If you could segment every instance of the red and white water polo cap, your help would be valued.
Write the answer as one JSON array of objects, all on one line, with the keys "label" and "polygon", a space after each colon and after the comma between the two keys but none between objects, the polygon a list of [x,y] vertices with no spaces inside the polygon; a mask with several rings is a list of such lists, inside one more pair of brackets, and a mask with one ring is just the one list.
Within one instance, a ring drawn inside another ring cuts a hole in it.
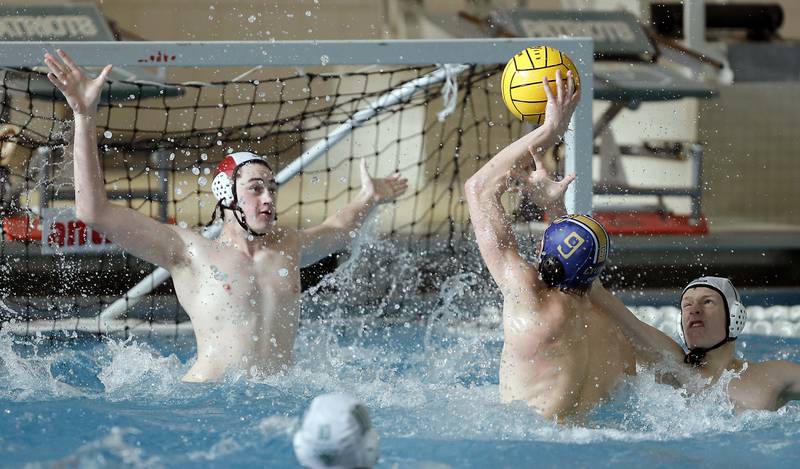
[{"label": "red and white water polo cap", "polygon": [[234,182],[233,178],[235,170],[248,162],[257,161],[269,166],[266,160],[260,156],[250,152],[237,152],[225,156],[218,166],[212,184],[212,191],[217,200],[224,202],[222,203],[229,206],[234,203],[234,192],[233,194]]}]

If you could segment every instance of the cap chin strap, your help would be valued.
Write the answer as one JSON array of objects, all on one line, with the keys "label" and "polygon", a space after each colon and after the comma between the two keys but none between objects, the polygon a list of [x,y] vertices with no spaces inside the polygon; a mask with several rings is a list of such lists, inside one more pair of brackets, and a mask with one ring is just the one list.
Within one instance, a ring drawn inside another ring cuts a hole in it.
[{"label": "cap chin strap", "polygon": [[[234,200],[234,208],[229,207],[233,212],[235,219],[239,224],[250,236],[258,237],[264,236],[268,233],[260,233],[253,231],[246,222],[244,212],[242,209],[235,205],[237,200]],[[236,199],[236,195],[234,193],[234,199]]]},{"label": "cap chin strap", "polygon": [[736,338],[725,337],[727,338],[708,348],[704,348],[700,347],[689,349],[688,353],[685,354],[684,363],[689,364],[693,367],[698,367],[705,363],[705,359],[706,353],[722,346],[729,342],[735,341]]}]

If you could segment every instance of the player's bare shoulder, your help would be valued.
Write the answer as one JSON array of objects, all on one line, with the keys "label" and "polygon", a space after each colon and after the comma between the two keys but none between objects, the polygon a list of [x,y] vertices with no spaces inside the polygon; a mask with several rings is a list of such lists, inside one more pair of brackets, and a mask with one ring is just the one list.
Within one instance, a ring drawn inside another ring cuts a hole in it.
[{"label": "player's bare shoulder", "polygon": [[168,224],[166,227],[181,239],[182,245],[181,252],[177,252],[174,257],[175,261],[174,268],[184,268],[191,265],[193,258],[201,257],[206,254],[208,250],[211,246],[212,240],[205,237],[199,232],[190,229]]},{"label": "player's bare shoulder", "polygon": [[795,363],[787,360],[770,360],[761,362],[745,362],[747,367],[743,366],[742,378],[762,386],[774,386],[782,388],[785,384],[788,377],[799,372],[800,368],[800,364]]},{"label": "player's bare shoulder", "polygon": [[253,261],[257,269],[268,268],[275,266],[282,266],[292,271],[299,270],[301,253],[300,242],[300,235],[297,229],[289,227],[279,227],[265,237],[263,247],[253,255]]},{"label": "player's bare shoulder", "polygon": [[275,229],[275,232],[271,235],[268,243],[272,249],[276,250],[283,251],[292,255],[299,254],[300,250],[300,230],[290,227],[281,226]]},{"label": "player's bare shoulder", "polygon": [[731,381],[728,391],[732,401],[741,409],[753,409],[776,410],[786,402],[781,395],[785,391],[788,376],[793,363],[781,360],[774,360],[762,362],[737,361],[734,364],[733,371],[740,373],[739,378]]}]

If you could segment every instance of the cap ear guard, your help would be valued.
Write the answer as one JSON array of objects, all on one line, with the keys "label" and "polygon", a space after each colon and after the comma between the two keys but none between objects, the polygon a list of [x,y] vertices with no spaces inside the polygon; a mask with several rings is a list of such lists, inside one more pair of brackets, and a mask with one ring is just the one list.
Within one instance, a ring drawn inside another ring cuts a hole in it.
[{"label": "cap ear guard", "polygon": [[687,344],[685,335],[683,327],[683,323],[682,319],[683,315],[682,309],[679,308],[679,313],[677,316],[677,327],[678,333],[682,343],[688,348],[688,344]]},{"label": "cap ear guard", "polygon": [[560,260],[553,256],[546,255],[542,255],[538,269],[540,277],[547,285],[554,287],[559,285],[564,281],[565,275],[565,269],[563,264]]},{"label": "cap ear guard", "polygon": [[376,466],[379,456],[379,443],[380,439],[378,433],[374,428],[370,428],[364,436],[363,445],[361,449],[360,459],[362,467],[366,467],[370,468]]},{"label": "cap ear guard", "polygon": [[227,174],[220,172],[214,178],[212,182],[212,191],[217,200],[222,202],[226,206],[230,206],[234,203],[233,190],[233,182]]},{"label": "cap ear guard", "polygon": [[735,338],[739,336],[745,327],[747,319],[747,312],[745,306],[737,300],[733,302],[733,304],[729,305],[729,313],[728,336],[730,338]]}]

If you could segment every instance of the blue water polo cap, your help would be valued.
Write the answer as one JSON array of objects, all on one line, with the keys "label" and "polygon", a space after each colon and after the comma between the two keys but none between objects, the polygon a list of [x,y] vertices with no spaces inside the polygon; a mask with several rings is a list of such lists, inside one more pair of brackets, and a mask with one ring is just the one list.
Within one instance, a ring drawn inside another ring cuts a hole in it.
[{"label": "blue water polo cap", "polygon": [[586,215],[569,215],[555,219],[544,232],[540,257],[539,271],[543,280],[551,286],[563,289],[582,290],[587,289],[603,270],[609,251],[609,237],[602,225],[594,219]]}]

